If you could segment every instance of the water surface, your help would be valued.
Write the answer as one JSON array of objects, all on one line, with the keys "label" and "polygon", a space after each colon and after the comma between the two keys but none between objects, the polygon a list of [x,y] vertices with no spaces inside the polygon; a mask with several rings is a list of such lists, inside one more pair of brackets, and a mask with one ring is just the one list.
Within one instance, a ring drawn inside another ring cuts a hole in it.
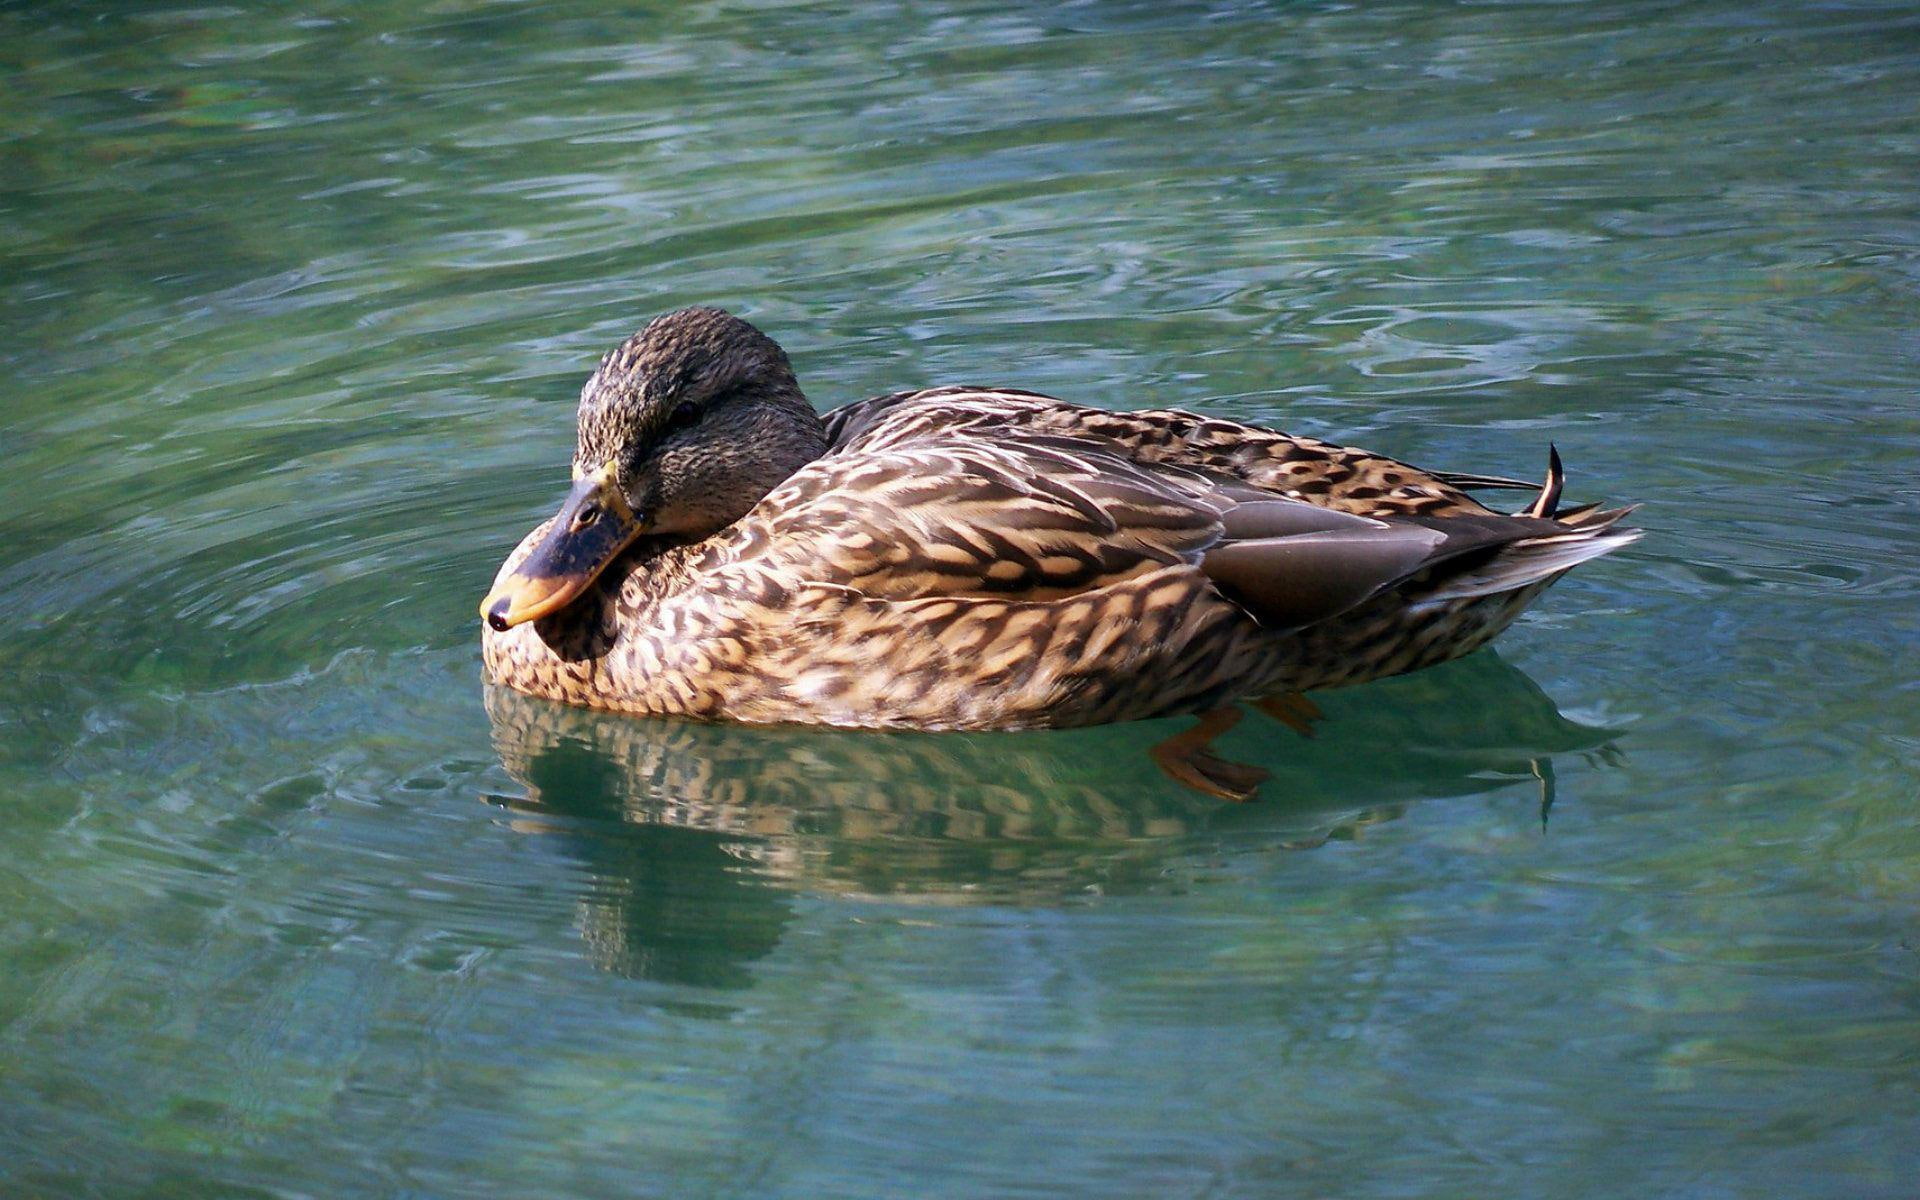
[{"label": "water surface", "polygon": [[[444,3],[238,8],[89,4],[0,7],[0,818],[0,1191],[17,1196],[1906,1196],[1920,1167],[1920,661],[1919,176],[1920,15],[1908,4],[873,5],[857,17],[800,6]],[[1275,773],[1260,803],[1226,807],[1158,778],[1137,749],[1180,723],[1043,736],[884,736],[621,721],[484,692],[473,609],[501,555],[564,490],[573,397],[598,353],[657,310],[724,303],[780,338],[820,407],[921,383],[1011,383],[1107,406],[1177,404],[1367,446],[1434,466],[1534,476],[1557,441],[1578,497],[1644,502],[1645,542],[1577,572],[1489,652],[1422,675],[1323,697],[1330,719],[1312,742],[1250,715],[1224,748]]]}]

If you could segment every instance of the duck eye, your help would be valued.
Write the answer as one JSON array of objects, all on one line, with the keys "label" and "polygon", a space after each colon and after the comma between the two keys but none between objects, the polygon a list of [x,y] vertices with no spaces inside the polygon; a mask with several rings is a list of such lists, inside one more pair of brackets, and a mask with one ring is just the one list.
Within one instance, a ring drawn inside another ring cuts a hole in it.
[{"label": "duck eye", "polygon": [[675,407],[670,415],[668,425],[670,430],[675,431],[686,429],[697,423],[702,415],[698,405],[691,401],[682,401]]}]

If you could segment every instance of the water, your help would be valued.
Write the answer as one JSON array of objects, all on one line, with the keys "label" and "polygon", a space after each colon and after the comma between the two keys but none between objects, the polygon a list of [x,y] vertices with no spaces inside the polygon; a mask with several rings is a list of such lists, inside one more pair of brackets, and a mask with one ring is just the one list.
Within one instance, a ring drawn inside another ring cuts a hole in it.
[{"label": "water", "polygon": [[[855,17],[803,7],[448,3],[229,8],[86,4],[0,8],[0,817],[0,1191],[10,1196],[1910,1196],[1920,1161],[1920,764],[1916,290],[1920,290],[1920,14],[1909,5],[879,6]],[[691,301],[729,304],[782,339],[820,405],[928,382],[1012,383],[1111,406],[1176,403],[1368,446],[1437,466],[1537,476],[1550,439],[1568,458],[1572,496],[1644,502],[1645,541],[1566,580],[1489,655],[1323,700],[1331,718],[1312,742],[1250,716],[1225,749],[1276,773],[1260,803],[1225,807],[1161,781],[1137,750],[1179,723],[1043,736],[897,737],[623,722],[483,692],[473,609],[501,555],[563,490],[573,396],[597,354],[652,313]]]}]

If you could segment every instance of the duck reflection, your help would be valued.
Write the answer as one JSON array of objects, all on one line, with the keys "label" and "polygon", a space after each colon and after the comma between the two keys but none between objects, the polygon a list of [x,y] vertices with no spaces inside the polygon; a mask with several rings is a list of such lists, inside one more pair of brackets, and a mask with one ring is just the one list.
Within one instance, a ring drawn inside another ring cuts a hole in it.
[{"label": "duck reflection", "polygon": [[624,976],[711,987],[737,987],[749,982],[743,964],[762,957],[777,944],[791,913],[786,894],[768,887],[742,868],[756,848],[697,826],[625,818],[623,799],[629,792],[625,763],[557,724],[508,749],[502,731],[525,726],[503,724],[502,707],[544,705],[504,692],[488,698],[497,742],[510,772],[528,789],[525,798],[489,797],[520,814],[522,830],[560,833],[588,866],[592,883],[580,902],[579,927],[596,963]]},{"label": "duck reflection", "polygon": [[1178,720],[1049,733],[919,734],[700,724],[595,713],[491,688],[486,696],[496,750],[525,795],[492,799],[514,812],[518,826],[560,834],[588,865],[596,885],[582,900],[582,933],[602,967],[635,976],[724,988],[747,982],[746,966],[770,951],[783,935],[795,891],[883,896],[897,901],[1042,903],[1153,886],[1231,831],[1236,843],[1308,847],[1399,815],[1413,800],[1482,793],[1525,781],[1547,798],[1554,754],[1611,754],[1613,731],[1568,720],[1530,679],[1488,651],[1433,670],[1316,698],[1328,717],[1308,739],[1253,713],[1219,745],[1223,753],[1273,771],[1258,801],[1230,805],[1181,788],[1155,770],[1145,748],[1182,726]]}]

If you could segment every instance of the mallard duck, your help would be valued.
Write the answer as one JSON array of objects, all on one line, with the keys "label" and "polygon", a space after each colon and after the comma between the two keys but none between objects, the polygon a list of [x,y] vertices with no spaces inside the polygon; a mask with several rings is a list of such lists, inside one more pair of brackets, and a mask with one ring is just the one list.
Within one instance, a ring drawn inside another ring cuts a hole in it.
[{"label": "mallard duck", "polygon": [[[1236,699],[1270,697],[1269,712],[1297,726],[1314,712],[1297,694],[1411,671],[1463,655],[1487,642],[1563,572],[1638,537],[1617,523],[1628,509],[1558,511],[1563,471],[1553,453],[1544,484],[1422,470],[1378,454],[1172,408],[1115,413],[1009,388],[941,387],[882,395],[816,415],[780,346],[747,321],[702,306],[662,315],[605,356],[581,392],[570,495],[508,555],[482,608],[484,665],[494,683],[555,700],[622,712],[750,722],[941,730],[1067,727],[1197,712],[1211,717],[1161,764],[1206,790],[1245,793],[1248,778],[1203,755],[1206,742],[1237,716]],[[1517,515],[1498,514],[1467,494],[1483,488],[1537,488],[1537,498]]]}]

